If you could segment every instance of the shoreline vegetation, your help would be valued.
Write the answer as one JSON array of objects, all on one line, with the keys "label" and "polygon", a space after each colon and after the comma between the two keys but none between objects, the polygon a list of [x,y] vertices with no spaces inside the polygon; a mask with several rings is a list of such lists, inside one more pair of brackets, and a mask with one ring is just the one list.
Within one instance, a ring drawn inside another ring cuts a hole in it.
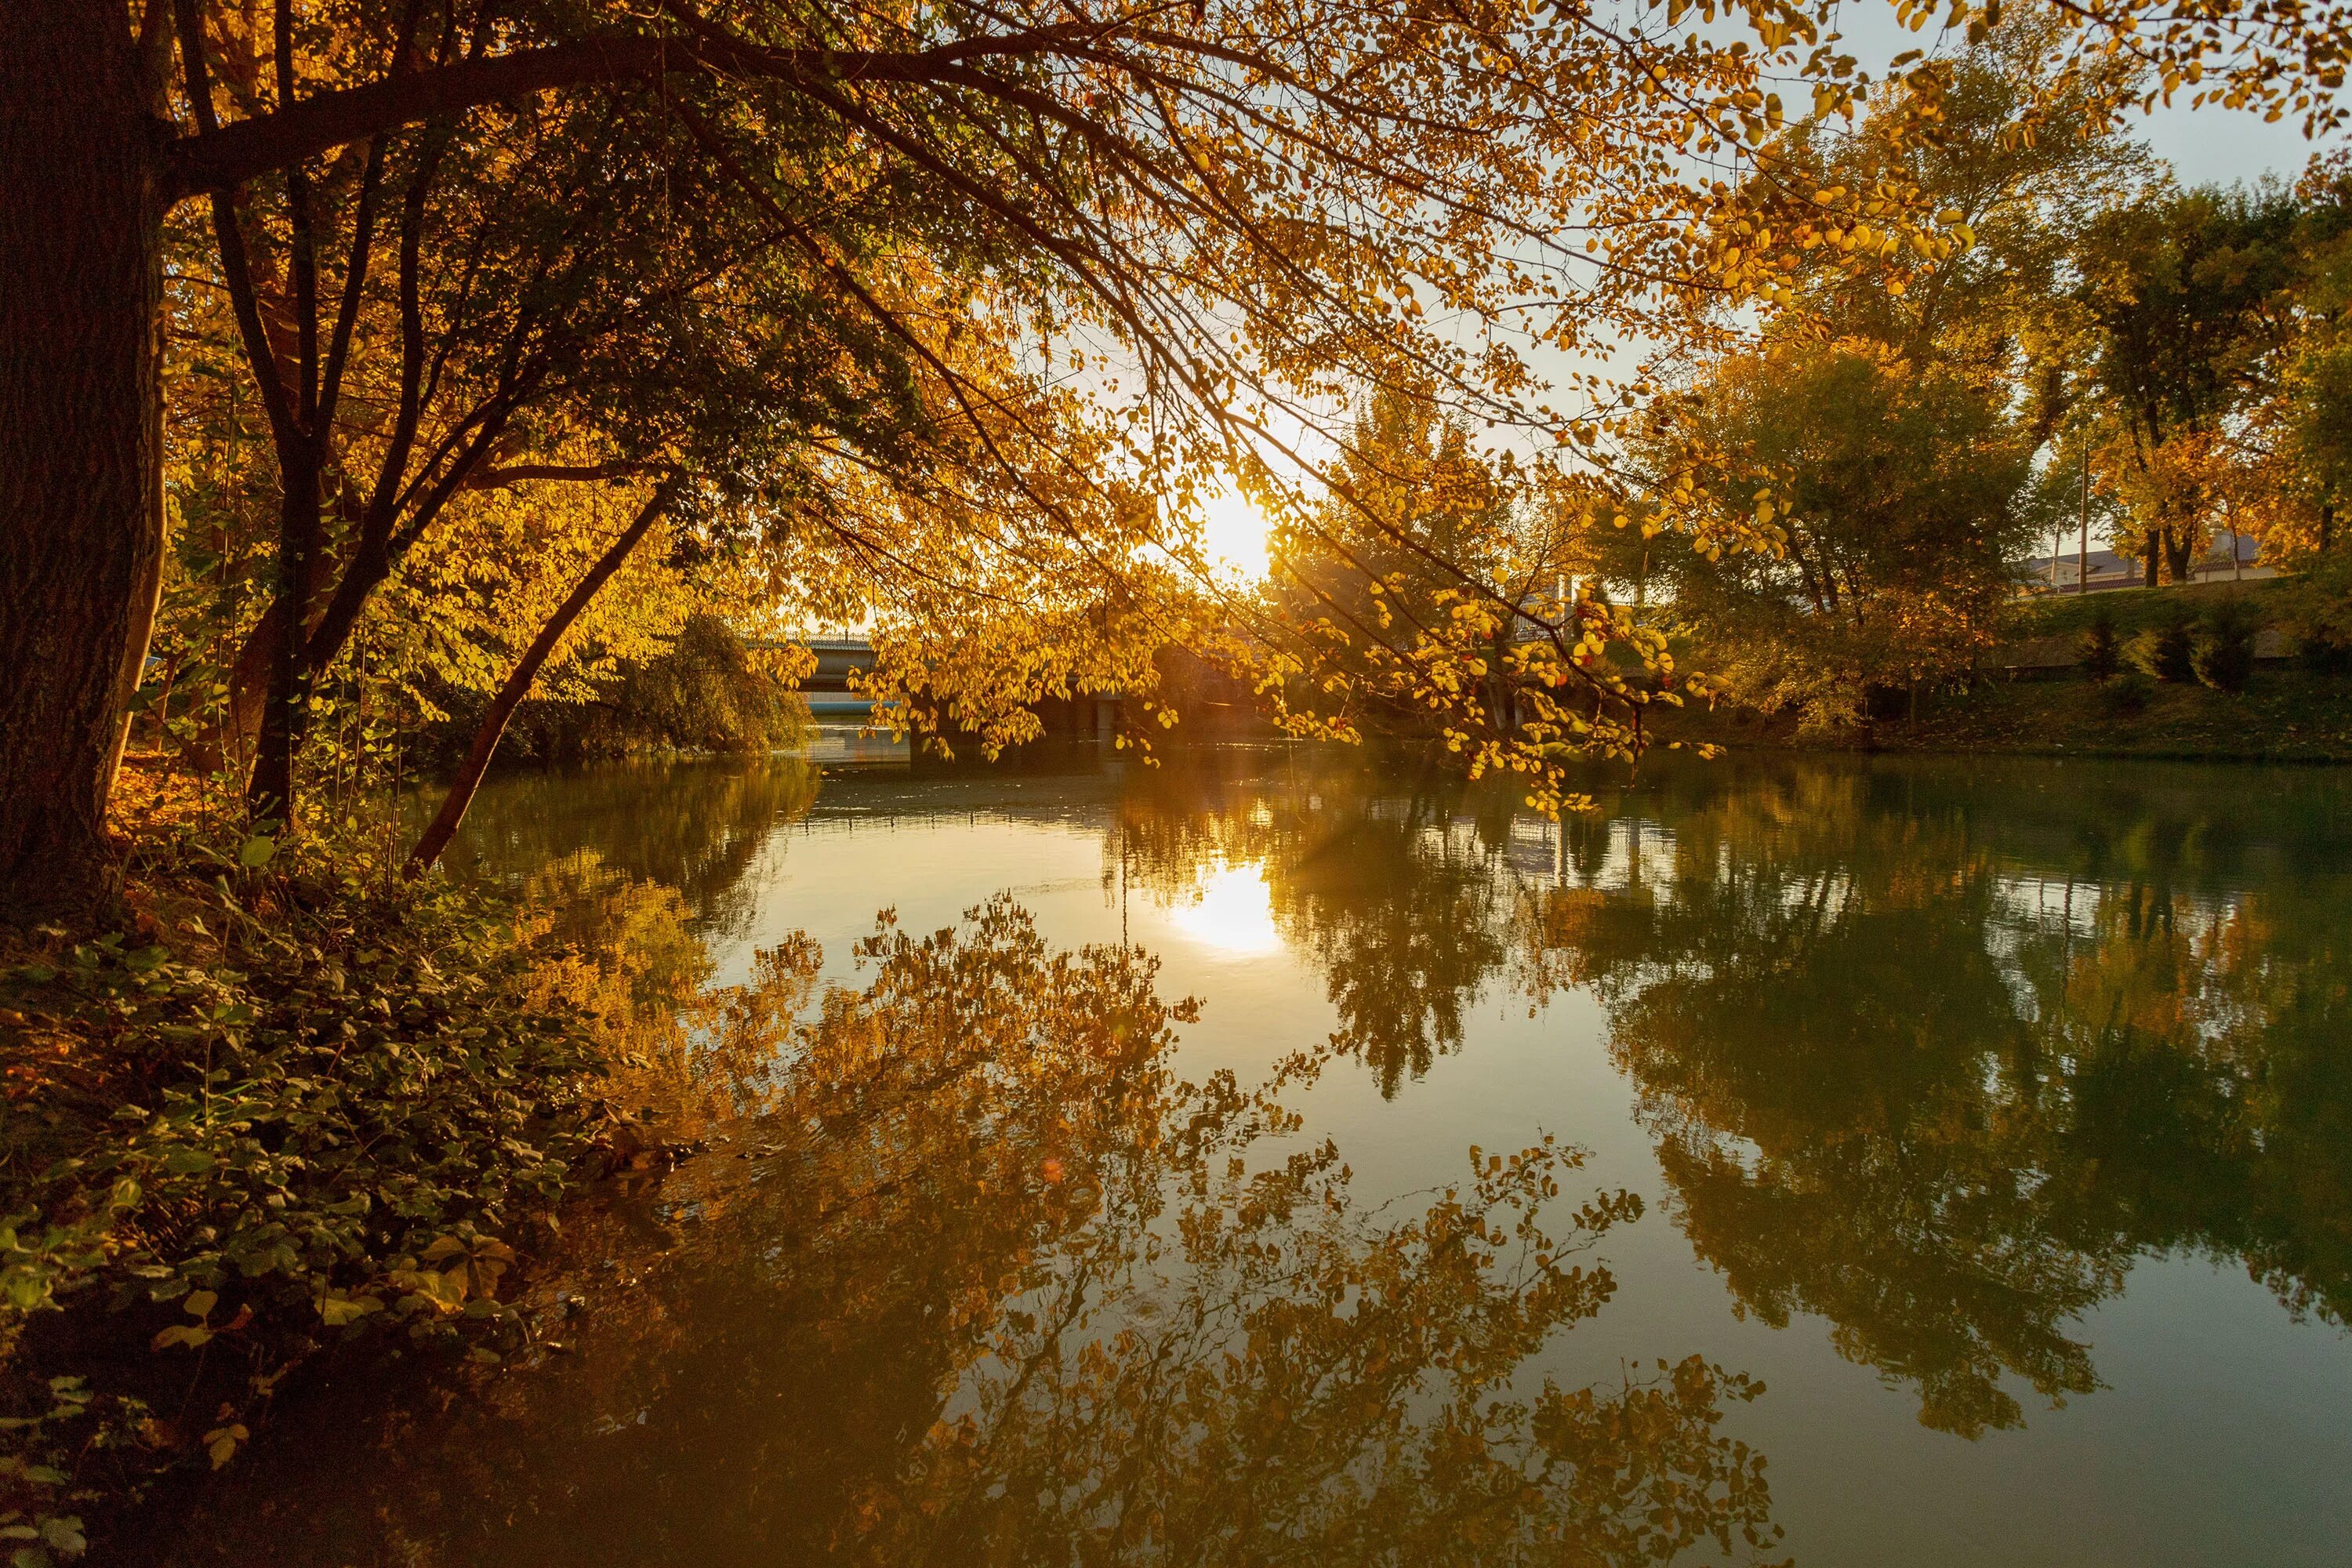
[{"label": "shoreline vegetation", "polygon": [[1662,740],[1752,751],[1827,751],[2352,764],[2352,671],[2329,616],[2329,584],[2279,579],[2032,597],[2021,603],[1998,642],[1966,678],[1908,689],[1878,689],[1853,721],[1809,728],[1796,711],[1761,712],[1728,702],[1669,716],[1658,730]]},{"label": "shoreline vegetation", "polygon": [[117,929],[86,933],[52,926],[11,934],[0,951],[0,1515],[13,1568],[78,1558],[94,1529],[175,1467],[218,1469],[235,1458],[281,1381],[325,1351],[415,1348],[493,1363],[531,1341],[534,1326],[500,1299],[500,1281],[559,1231],[558,1210],[584,1176],[640,1134],[601,1094],[606,1062],[583,962],[540,900],[402,879],[362,833],[313,833],[291,844],[226,827],[189,789],[131,772],[122,795],[130,856]]}]

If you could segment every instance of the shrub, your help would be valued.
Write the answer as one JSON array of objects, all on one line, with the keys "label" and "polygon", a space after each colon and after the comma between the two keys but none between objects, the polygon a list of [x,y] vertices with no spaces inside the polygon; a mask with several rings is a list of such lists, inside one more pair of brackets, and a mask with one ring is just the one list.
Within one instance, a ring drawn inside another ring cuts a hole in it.
[{"label": "shrub", "polygon": [[2154,695],[2154,683],[2147,673],[2138,669],[2126,671],[2105,688],[2103,695],[2108,710],[2117,716],[2134,715],[2145,710]]},{"label": "shrub", "polygon": [[2230,596],[2215,604],[2205,616],[2203,633],[2196,644],[2195,665],[2197,677],[2207,685],[2221,690],[2234,692],[2242,690],[2250,680],[2254,666],[2255,619],[2252,611],[2242,599]]},{"label": "shrub", "polygon": [[2196,621],[2188,605],[2177,600],[2167,606],[2163,618],[2152,628],[2134,639],[2130,648],[2134,666],[2159,681],[2177,684],[2191,682],[2196,677]]},{"label": "shrub", "polygon": [[[583,1014],[533,998],[531,980],[551,954],[542,922],[442,884],[390,885],[316,839],[285,852],[265,837],[207,840],[197,831],[142,842],[124,929],[83,939],[51,929],[0,955],[0,1052],[10,1101],[0,1141],[0,1512],[68,1556],[80,1524],[65,1500],[134,1493],[146,1477],[186,1457],[224,1464],[247,1436],[243,1416],[289,1367],[323,1342],[390,1331],[476,1346],[519,1334],[498,1288],[518,1252],[550,1220],[604,1111],[593,1091],[602,1063]],[[211,1426],[180,1433],[148,1417],[148,1400],[222,1409]]]},{"label": "shrub", "polygon": [[2352,555],[2340,551],[2310,561],[2298,574],[2284,594],[2285,629],[2294,637],[2301,663],[2315,674],[2335,675],[2352,672]]},{"label": "shrub", "polygon": [[2085,671],[2095,680],[2105,681],[2116,676],[2120,667],[2121,652],[2113,607],[2104,597],[2095,602],[2083,639],[2083,656]]},{"label": "shrub", "polygon": [[[570,764],[671,752],[758,755],[793,745],[806,738],[806,702],[777,675],[772,658],[753,654],[725,623],[711,616],[689,616],[668,650],[646,661],[625,664],[586,700],[539,696],[522,703],[510,722],[499,753],[508,763]],[[443,692],[439,699],[449,714],[427,737],[431,761],[452,766],[466,752],[487,700],[478,693]]]},{"label": "shrub", "polygon": [[2296,652],[2301,664],[2310,673],[2326,676],[2352,673],[2352,637],[2339,637],[2326,629],[2306,633],[2298,641]]}]

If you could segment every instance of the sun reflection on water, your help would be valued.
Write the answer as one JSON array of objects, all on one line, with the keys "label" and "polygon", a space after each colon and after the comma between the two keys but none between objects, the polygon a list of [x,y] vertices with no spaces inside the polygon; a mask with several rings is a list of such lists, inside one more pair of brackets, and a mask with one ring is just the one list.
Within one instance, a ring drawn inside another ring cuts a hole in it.
[{"label": "sun reflection on water", "polygon": [[1194,902],[1171,910],[1171,923],[1194,942],[1225,953],[1247,956],[1276,952],[1282,944],[1274,921],[1271,894],[1262,863],[1223,867],[1203,873],[1199,882]]}]

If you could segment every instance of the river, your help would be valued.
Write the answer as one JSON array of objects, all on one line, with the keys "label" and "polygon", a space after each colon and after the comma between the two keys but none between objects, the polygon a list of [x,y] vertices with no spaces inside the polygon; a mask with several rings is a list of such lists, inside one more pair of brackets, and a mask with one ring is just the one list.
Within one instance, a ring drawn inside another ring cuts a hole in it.
[{"label": "river", "polygon": [[1274,744],[1178,752],[1152,769],[1087,749],[984,772],[702,763],[498,781],[478,801],[457,870],[524,883],[612,961],[596,994],[640,1042],[623,1080],[682,1140],[574,1226],[568,1265],[535,1286],[541,1347],[470,1379],[354,1371],[296,1398],[200,1506],[151,1525],[145,1562],[378,1564],[1780,1562],[1815,1565],[2341,1563],[2352,1507],[2352,777],[2344,773],[2085,762],[1748,758],[1594,776],[1597,812],[1555,827],[1494,790],[1376,774],[1331,755]]}]

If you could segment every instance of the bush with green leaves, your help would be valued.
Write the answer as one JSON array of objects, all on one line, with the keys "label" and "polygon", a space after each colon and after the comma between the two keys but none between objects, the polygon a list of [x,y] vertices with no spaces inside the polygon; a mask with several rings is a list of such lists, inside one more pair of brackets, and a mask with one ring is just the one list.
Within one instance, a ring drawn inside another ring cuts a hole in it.
[{"label": "bush with green leaves", "polygon": [[2131,653],[2134,666],[2162,683],[2185,684],[2195,680],[2196,621],[2190,607],[2177,601],[2168,605],[2162,620],[2133,640]]},{"label": "bush with green leaves", "polygon": [[2115,616],[2111,606],[2103,599],[2095,603],[2083,636],[2083,660],[2085,672],[2095,680],[2105,681],[2116,676],[2120,668],[2121,652]]},{"label": "bush with green leaves", "polygon": [[2210,688],[2231,692],[2243,690],[2254,670],[2257,623],[2251,608],[2242,599],[2231,597],[2216,602],[2208,611],[2193,655],[2197,678]]},{"label": "bush with green leaves", "polygon": [[2294,579],[2287,593],[2286,629],[2294,639],[2298,658],[2307,670],[2323,675],[2352,674],[2352,552],[2340,549],[2307,563]]},{"label": "bush with green leaves", "polygon": [[[543,696],[528,700],[516,711],[501,746],[507,762],[570,764],[665,752],[756,756],[801,742],[807,734],[806,701],[759,664],[737,633],[713,616],[689,616],[667,651],[649,660],[626,663],[583,700]],[[425,739],[429,750],[451,760],[463,755],[483,707],[482,699],[452,692],[447,702],[451,716]]]},{"label": "bush with green leaves", "polygon": [[[439,883],[388,887],[316,847],[292,855],[252,838],[222,847],[184,840],[134,882],[132,930],[79,939],[49,931],[0,971],[0,1029],[11,1098],[0,1145],[0,1530],[23,1563],[73,1553],[68,1508],[105,1499],[183,1457],[225,1463],[247,1435],[239,1410],[320,1344],[383,1332],[465,1345],[485,1359],[520,1331],[497,1293],[518,1252],[548,1226],[596,1130],[600,1059],[584,1018],[562,1005],[534,1005],[530,975],[546,949],[538,925],[514,910]],[[198,1375],[187,1352],[209,1346],[203,1374],[225,1390],[224,1414],[205,1432],[172,1435],[143,1417],[145,1396]]]}]

